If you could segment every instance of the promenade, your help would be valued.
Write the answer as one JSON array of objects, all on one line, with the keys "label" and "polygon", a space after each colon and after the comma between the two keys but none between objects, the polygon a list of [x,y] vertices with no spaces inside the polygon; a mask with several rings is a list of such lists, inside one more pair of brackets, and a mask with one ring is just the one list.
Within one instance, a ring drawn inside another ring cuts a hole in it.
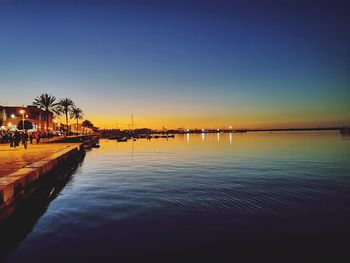
[{"label": "promenade", "polygon": [[76,143],[42,143],[40,144],[28,144],[28,148],[26,149],[21,145],[16,148],[12,148],[7,144],[0,144],[0,178],[16,171],[28,165],[46,158],[52,155],[65,149],[70,148],[76,147],[80,144]]}]

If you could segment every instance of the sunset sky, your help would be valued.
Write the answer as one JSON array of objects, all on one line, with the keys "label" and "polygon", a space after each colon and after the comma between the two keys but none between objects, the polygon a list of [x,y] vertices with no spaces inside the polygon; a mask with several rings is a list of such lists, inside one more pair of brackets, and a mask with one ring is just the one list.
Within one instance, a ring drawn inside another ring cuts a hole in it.
[{"label": "sunset sky", "polygon": [[115,128],[116,122],[126,129],[132,112],[137,127],[165,128],[223,128],[231,125],[235,128],[329,126],[350,124],[350,1],[282,1],[238,1],[206,0],[160,1],[106,1],[102,0],[60,1],[0,0],[0,105],[30,105],[35,97],[44,92],[54,94],[57,98],[66,97],[72,98],[85,112],[87,118],[101,128]]}]

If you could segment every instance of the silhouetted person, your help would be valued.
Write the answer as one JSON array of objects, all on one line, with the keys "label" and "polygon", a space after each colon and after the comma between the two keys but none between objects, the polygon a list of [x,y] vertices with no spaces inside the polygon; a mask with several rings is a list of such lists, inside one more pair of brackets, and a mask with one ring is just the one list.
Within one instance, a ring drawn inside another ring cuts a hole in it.
[{"label": "silhouetted person", "polygon": [[34,135],[34,136],[36,140],[36,144],[39,144],[40,140],[40,133],[38,132],[37,131]]},{"label": "silhouetted person", "polygon": [[28,133],[24,131],[23,131],[21,135],[21,137],[22,145],[23,145],[25,149],[27,149],[28,139]]},{"label": "silhouetted person", "polygon": [[21,133],[20,135],[19,131],[16,131],[14,135],[14,147],[20,146],[19,145],[19,144],[21,140]]},{"label": "silhouetted person", "polygon": [[10,143],[10,147],[14,147],[14,143],[15,137],[14,139],[14,134],[10,134],[9,137],[10,135],[9,139]]},{"label": "silhouetted person", "polygon": [[29,137],[30,143],[31,144],[33,144],[33,133],[30,133]]}]

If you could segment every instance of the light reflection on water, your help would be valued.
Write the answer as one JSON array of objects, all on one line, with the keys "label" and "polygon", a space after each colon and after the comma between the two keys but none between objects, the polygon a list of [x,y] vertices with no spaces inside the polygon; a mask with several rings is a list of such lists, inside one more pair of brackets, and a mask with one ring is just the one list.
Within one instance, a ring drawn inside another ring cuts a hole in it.
[{"label": "light reflection on water", "polygon": [[237,245],[237,252],[259,249],[263,245],[254,242],[271,242],[276,247],[280,241],[292,241],[313,240],[316,251],[322,246],[329,246],[328,240],[332,239],[333,245],[340,249],[349,232],[347,221],[350,217],[350,141],[334,132],[303,133],[219,134],[177,135],[175,139],[159,139],[131,141],[123,143],[101,139],[101,148],[88,152],[83,163],[57,198],[51,202],[46,212],[38,221],[32,231],[9,258],[9,262],[25,259],[31,261],[92,261],[117,255],[122,257],[130,255],[152,255],[164,253],[175,253],[187,255],[205,254],[210,250],[215,256],[232,251],[232,243]]}]

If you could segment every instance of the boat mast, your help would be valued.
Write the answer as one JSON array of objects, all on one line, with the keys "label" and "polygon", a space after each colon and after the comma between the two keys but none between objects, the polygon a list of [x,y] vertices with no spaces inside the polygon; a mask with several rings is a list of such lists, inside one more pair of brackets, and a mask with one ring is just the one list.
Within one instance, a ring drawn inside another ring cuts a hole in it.
[{"label": "boat mast", "polygon": [[132,124],[132,130],[134,130],[134,124],[133,115],[131,112],[131,123],[132,121],[131,126]]}]

